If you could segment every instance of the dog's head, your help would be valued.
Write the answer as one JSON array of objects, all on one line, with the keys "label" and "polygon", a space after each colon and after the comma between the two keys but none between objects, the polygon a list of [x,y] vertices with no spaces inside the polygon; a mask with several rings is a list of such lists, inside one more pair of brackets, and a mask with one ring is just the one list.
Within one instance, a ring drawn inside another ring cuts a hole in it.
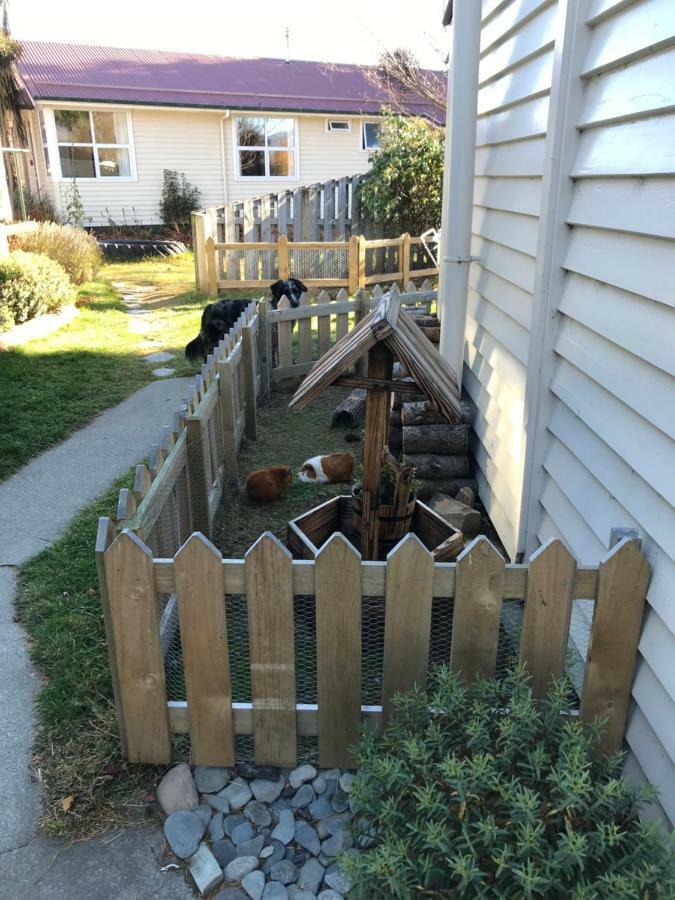
[{"label": "dog's head", "polygon": [[292,278],[284,280],[279,280],[271,285],[270,289],[272,296],[272,306],[276,309],[279,302],[283,296],[287,296],[293,308],[298,307],[302,294],[307,292],[308,288],[297,278]]}]

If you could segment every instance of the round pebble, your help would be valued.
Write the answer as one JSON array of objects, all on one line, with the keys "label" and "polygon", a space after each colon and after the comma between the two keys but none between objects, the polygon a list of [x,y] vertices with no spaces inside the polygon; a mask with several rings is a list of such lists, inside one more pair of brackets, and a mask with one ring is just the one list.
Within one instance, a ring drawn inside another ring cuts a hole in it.
[{"label": "round pebble", "polygon": [[303,784],[296,793],[292,800],[292,805],[294,809],[299,809],[307,807],[314,801],[315,797],[312,787],[308,784]]},{"label": "round pebble", "polygon": [[201,818],[188,810],[178,810],[167,817],[164,824],[164,834],[169,845],[174,854],[180,858],[185,859],[195,854],[205,831],[206,827]]},{"label": "round pebble", "polygon": [[258,827],[266,827],[270,825],[272,821],[271,815],[266,805],[258,800],[251,800],[246,806],[244,810],[244,814],[248,820]]},{"label": "round pebble", "polygon": [[246,875],[241,882],[241,886],[252,900],[261,900],[265,886],[265,876],[261,871],[255,870]]},{"label": "round pebble", "polygon": [[288,885],[296,881],[298,876],[298,870],[294,863],[289,860],[282,860],[273,865],[270,872],[270,876],[273,881],[278,881],[285,885]]},{"label": "round pebble", "polygon": [[265,887],[262,900],[287,900],[288,896],[288,892],[286,886],[277,881],[269,881]]},{"label": "round pebble", "polygon": [[229,881],[241,882],[243,878],[258,867],[258,857],[235,857],[226,867],[224,871],[225,879]]},{"label": "round pebble", "polygon": [[216,794],[222,790],[227,783],[229,776],[228,768],[205,766],[196,766],[194,770],[194,779],[198,792],[205,794]]}]

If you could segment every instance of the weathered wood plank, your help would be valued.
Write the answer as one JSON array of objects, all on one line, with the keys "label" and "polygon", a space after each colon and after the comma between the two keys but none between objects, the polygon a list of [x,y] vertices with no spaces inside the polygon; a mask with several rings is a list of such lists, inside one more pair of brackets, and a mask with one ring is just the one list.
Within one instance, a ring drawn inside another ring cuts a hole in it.
[{"label": "weathered wood plank", "polygon": [[295,708],[296,697],[293,606],[293,565],[291,555],[271,533],[265,532],[247,553],[245,559],[252,692],[255,757],[257,763],[285,766],[294,766],[297,756]]},{"label": "weathered wood plank", "polygon": [[321,291],[318,298],[318,302],[323,306],[328,308],[323,314],[318,317],[318,349],[320,358],[330,349],[331,329],[331,315],[330,304],[331,306],[330,296],[325,291]]},{"label": "weathered wood plank", "polygon": [[231,703],[231,691],[225,609],[222,558],[220,553],[202,534],[193,534],[175,556],[174,563],[183,663],[189,712],[192,762],[197,765],[230,766],[235,763],[234,736]]},{"label": "weathered wood plank", "polygon": [[[292,363],[292,332],[293,326],[291,322],[284,321],[278,323],[277,327],[278,331],[278,341],[277,345],[278,351],[278,367],[281,368],[289,367]],[[285,310],[291,308],[290,300],[286,297],[282,297],[278,305],[278,310]]]},{"label": "weathered wood plank", "polygon": [[505,565],[503,558],[486,537],[480,535],[462,553],[457,560],[455,596],[453,618],[450,666],[453,671],[460,672],[463,681],[471,681],[476,677],[491,677],[495,674],[504,581]]},{"label": "weathered wood plank", "polygon": [[[301,318],[298,323],[299,364],[311,363],[312,359],[312,324],[310,318]],[[312,306],[309,293],[303,293],[301,297],[299,306],[297,312],[308,309]]]},{"label": "weathered wood plank", "polygon": [[359,554],[341,533],[335,533],[320,550],[316,563],[316,626],[319,723],[319,760],[322,767],[349,767],[355,764],[348,750],[358,739],[360,723],[361,689],[361,567]]}]

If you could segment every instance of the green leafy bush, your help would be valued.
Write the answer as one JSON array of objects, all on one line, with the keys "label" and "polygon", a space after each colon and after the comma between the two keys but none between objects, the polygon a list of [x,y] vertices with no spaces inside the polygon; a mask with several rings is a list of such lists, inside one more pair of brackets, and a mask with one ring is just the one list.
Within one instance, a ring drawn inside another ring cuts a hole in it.
[{"label": "green leafy bush", "polygon": [[387,236],[397,236],[406,232],[416,237],[429,228],[441,226],[441,216],[444,157],[444,130],[424,119],[391,115],[383,121],[379,150],[373,154],[371,168],[362,180],[359,189],[362,216],[364,220],[383,225]]},{"label": "green leafy bush", "polygon": [[6,329],[15,324],[24,322],[41,313],[56,311],[63,306],[75,302],[75,291],[65,270],[59,263],[43,255],[20,251],[16,251],[0,260],[0,329]]},{"label": "green leafy bush", "polygon": [[199,208],[201,195],[200,190],[188,182],[184,173],[180,173],[174,170],[165,169],[163,173],[163,184],[160,205],[160,213],[163,223],[179,231],[189,228],[191,213]]},{"label": "green leafy bush", "polygon": [[562,898],[576,900],[672,898],[675,873],[672,838],[657,824],[639,822],[638,805],[653,796],[652,790],[630,785],[620,778],[621,755],[605,759],[596,752],[600,728],[585,729],[569,712],[570,685],[565,679],[553,686],[546,701],[538,708],[533,701],[524,670],[516,668],[501,684],[491,680],[464,687],[457,676],[442,668],[433,673],[428,694],[418,691],[398,698],[396,712],[384,736],[364,735],[357,751],[361,768],[352,792],[356,846],[371,848],[357,856],[347,855],[341,864],[354,883],[350,898],[411,898],[415,897],[508,898]]},{"label": "green leafy bush", "polygon": [[84,230],[67,225],[61,225],[51,222],[40,224],[35,230],[17,236],[16,244],[20,249],[32,253],[42,254],[59,263],[66,271],[75,284],[81,284],[95,278],[102,264],[102,256],[95,238]]}]

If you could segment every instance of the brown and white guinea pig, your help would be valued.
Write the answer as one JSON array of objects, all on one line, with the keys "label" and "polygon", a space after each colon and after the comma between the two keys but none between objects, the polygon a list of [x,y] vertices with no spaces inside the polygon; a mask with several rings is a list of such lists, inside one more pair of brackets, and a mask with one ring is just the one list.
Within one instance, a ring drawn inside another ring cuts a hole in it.
[{"label": "brown and white guinea pig", "polygon": [[350,481],[352,477],[354,461],[352,454],[347,452],[338,452],[316,456],[309,459],[303,464],[298,474],[299,480],[306,483],[324,484]]},{"label": "brown and white guinea pig", "polygon": [[249,473],[246,484],[247,493],[250,499],[258,501],[269,502],[279,499],[293,481],[293,473],[290,467],[283,465],[275,465]]}]

